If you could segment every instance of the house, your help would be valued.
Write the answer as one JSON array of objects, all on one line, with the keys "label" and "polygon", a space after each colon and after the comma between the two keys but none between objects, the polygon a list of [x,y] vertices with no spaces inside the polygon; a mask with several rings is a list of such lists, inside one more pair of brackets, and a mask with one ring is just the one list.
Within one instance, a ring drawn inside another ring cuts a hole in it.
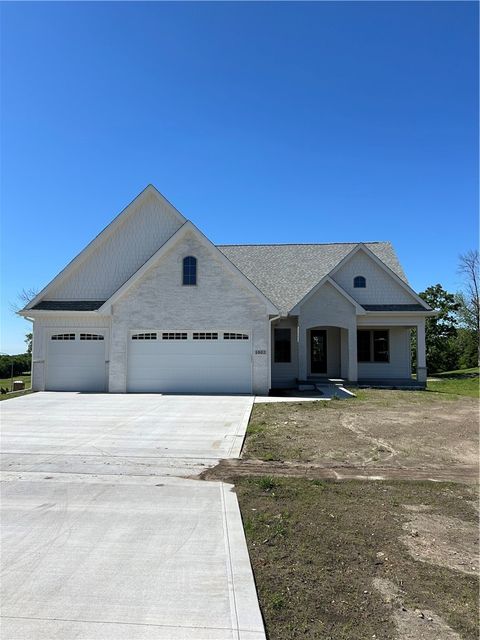
[{"label": "house", "polygon": [[129,205],[19,313],[33,321],[33,386],[34,390],[133,392],[177,392],[266,394],[271,388],[295,386],[298,381],[321,378],[342,378],[351,382],[407,380],[411,378],[410,336],[413,328],[417,333],[417,381],[425,382],[425,318],[434,313],[410,286],[389,242],[287,245],[215,245],[150,185]]}]

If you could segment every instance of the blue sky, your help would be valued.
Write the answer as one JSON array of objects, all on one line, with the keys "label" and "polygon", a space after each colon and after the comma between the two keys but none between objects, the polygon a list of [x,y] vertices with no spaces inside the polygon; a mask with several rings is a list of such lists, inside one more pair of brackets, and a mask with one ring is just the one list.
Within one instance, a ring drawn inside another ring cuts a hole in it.
[{"label": "blue sky", "polygon": [[419,290],[439,281],[450,290],[458,289],[457,255],[477,245],[478,186],[478,55],[477,44],[478,6],[475,2],[189,3],[18,2],[2,4],[2,306],[0,351],[23,352],[23,337],[30,324],[13,316],[8,306],[22,288],[41,288],[147,184],[152,183],[216,243],[313,242],[392,240],[413,286]]}]

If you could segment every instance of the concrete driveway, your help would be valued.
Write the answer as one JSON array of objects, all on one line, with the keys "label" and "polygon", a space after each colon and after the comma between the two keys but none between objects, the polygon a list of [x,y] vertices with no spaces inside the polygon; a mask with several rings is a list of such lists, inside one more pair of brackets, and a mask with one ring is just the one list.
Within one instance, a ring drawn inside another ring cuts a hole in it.
[{"label": "concrete driveway", "polygon": [[231,485],[180,478],[215,464],[217,459],[239,455],[252,403],[252,397],[230,397],[41,393],[2,402],[2,550],[2,639],[163,640],[264,640],[265,636],[236,498]]}]

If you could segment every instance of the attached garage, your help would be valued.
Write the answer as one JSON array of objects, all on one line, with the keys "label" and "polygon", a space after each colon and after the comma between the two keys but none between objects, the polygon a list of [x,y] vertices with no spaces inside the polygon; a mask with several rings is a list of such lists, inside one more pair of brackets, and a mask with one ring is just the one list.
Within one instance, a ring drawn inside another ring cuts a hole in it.
[{"label": "attached garage", "polygon": [[172,330],[152,330],[131,333],[128,338],[127,392],[233,393],[252,393],[252,346],[251,335],[248,331],[204,330],[194,331]]},{"label": "attached garage", "polygon": [[106,369],[105,346],[106,342],[104,332],[96,332],[92,333],[69,330],[68,332],[54,333],[47,335],[46,364],[46,390],[57,391],[69,391],[102,392],[106,391]]}]

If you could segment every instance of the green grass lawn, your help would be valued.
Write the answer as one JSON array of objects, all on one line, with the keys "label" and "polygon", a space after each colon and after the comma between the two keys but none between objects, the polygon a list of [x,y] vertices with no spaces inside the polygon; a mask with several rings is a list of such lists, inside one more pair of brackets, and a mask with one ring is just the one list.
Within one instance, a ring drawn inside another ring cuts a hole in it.
[{"label": "green grass lawn", "polygon": [[0,379],[0,387],[8,390],[8,394],[0,394],[0,401],[14,398],[26,394],[31,393],[31,374],[26,375],[13,376],[13,380],[22,380],[25,385],[25,390],[19,391],[14,393],[10,393],[11,385],[11,378]]},{"label": "green grass lawn", "polygon": [[473,376],[471,377],[479,376],[479,367],[475,367],[471,368],[465,369],[443,372],[437,374],[433,374],[434,377],[468,377]]},{"label": "green grass lawn", "polygon": [[[239,477],[229,479],[235,485],[241,509],[247,541],[269,640],[321,639],[341,640],[451,637],[449,627],[466,640],[478,639],[478,580],[469,563],[477,563],[475,490],[462,484],[393,481],[385,482],[350,481],[341,483],[303,478]],[[399,615],[402,631],[410,633],[399,634]],[[433,624],[444,625],[432,629]]]},{"label": "green grass lawn", "polygon": [[[21,380],[23,381],[25,385],[25,389],[26,389],[30,388],[31,384],[31,374],[26,374],[28,375],[18,375],[13,377],[13,380]],[[3,378],[5,379],[0,379],[0,387],[7,388],[10,392],[11,386],[11,378]]]},{"label": "green grass lawn", "polygon": [[439,380],[431,380],[427,382],[427,391],[445,394],[452,394],[473,397],[479,397],[479,367],[474,368],[452,371],[433,374],[432,378],[439,378]]}]

